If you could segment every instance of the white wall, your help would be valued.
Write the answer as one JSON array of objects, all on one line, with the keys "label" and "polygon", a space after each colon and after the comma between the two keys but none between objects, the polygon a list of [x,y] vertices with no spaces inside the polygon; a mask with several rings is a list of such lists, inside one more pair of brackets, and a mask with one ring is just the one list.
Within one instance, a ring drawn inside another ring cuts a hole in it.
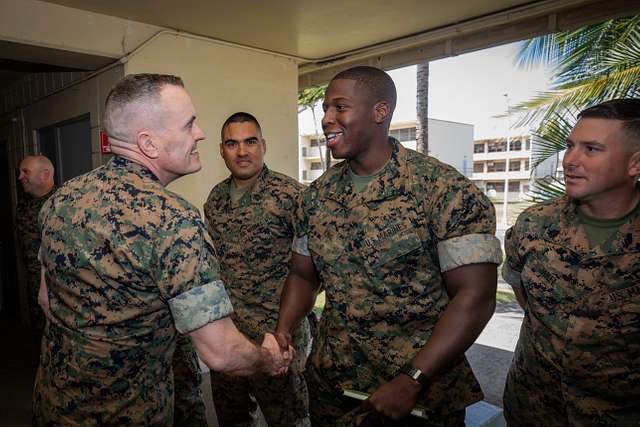
[{"label": "white wall", "polygon": [[255,115],[260,122],[267,145],[265,160],[270,168],[296,178],[298,174],[297,100],[297,64],[289,59],[239,48],[221,45],[214,42],[169,34],[165,34],[157,38],[130,58],[125,67],[125,74],[148,72],[174,74],[183,78],[187,90],[192,96],[197,113],[197,122],[207,135],[206,140],[200,143],[199,150],[204,169],[197,173],[180,179],[171,184],[169,188],[201,208],[212,187],[229,175],[219,153],[220,127],[228,116],[238,111],[245,111]]},{"label": "white wall", "polygon": [[473,174],[473,125],[446,121],[434,119],[429,119],[429,140],[428,142],[429,154],[437,159],[454,167],[459,171],[469,177]]}]

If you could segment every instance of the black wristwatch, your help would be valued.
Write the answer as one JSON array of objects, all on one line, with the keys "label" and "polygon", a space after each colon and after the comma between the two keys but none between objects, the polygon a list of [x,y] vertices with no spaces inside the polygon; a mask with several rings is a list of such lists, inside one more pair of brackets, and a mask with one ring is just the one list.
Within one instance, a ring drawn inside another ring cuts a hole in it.
[{"label": "black wristwatch", "polygon": [[408,376],[419,383],[422,387],[426,387],[428,385],[429,381],[426,375],[422,373],[420,369],[415,368],[409,363],[407,363],[399,369],[398,374],[402,373]]}]

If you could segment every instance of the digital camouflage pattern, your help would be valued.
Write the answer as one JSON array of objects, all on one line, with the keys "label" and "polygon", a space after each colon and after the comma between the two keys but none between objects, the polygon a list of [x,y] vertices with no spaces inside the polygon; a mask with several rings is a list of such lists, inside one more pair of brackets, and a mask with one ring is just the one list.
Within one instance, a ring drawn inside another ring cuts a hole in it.
[{"label": "digital camouflage pattern", "polygon": [[[220,264],[220,272],[234,307],[232,318],[240,331],[257,343],[261,343],[265,333],[275,330],[278,317],[281,292],[288,273],[292,242],[294,237],[293,218],[298,194],[304,187],[292,178],[270,170],[265,165],[253,186],[235,203],[231,200],[230,191],[233,184],[231,176],[213,188],[204,207],[205,214]],[[308,406],[306,385],[302,373],[310,340],[309,326],[306,318],[296,333],[294,344],[297,354],[297,360],[283,378],[241,378],[212,372],[211,377],[214,400],[220,425],[253,425],[248,413],[254,404],[249,400],[248,392],[255,396],[270,426],[292,426],[308,416]]]},{"label": "digital camouflage pattern", "polygon": [[503,270],[504,279],[513,286],[522,288],[527,297],[527,308],[519,340],[507,381],[504,399],[506,418],[514,425],[638,425],[640,421],[640,273],[640,209],[602,245],[591,248],[585,230],[578,217],[576,204],[565,197],[531,207],[521,214],[515,225],[507,232],[505,246],[507,257]]},{"label": "digital camouflage pattern", "polygon": [[39,343],[45,323],[45,317],[43,312],[38,303],[37,299],[40,282],[40,263],[38,260],[38,253],[40,245],[40,234],[38,224],[38,215],[42,206],[55,190],[55,188],[42,197],[34,197],[28,194],[18,204],[16,210],[17,215],[16,226],[18,238],[22,249],[23,262],[26,273],[26,281],[29,313],[32,332],[35,338]]},{"label": "digital camouflage pattern", "polygon": [[[318,272],[321,286],[326,290],[326,303],[309,361],[338,396],[343,388],[371,393],[382,383],[394,378],[398,369],[413,357],[426,343],[449,301],[442,275],[444,265],[449,269],[472,263],[499,263],[501,259],[499,243],[495,237],[495,215],[491,203],[472,183],[452,168],[434,159],[405,148],[393,140],[393,153],[382,173],[370,182],[362,193],[354,192],[346,161],[334,166],[304,192],[298,216],[297,235],[308,237],[308,247]],[[458,411],[482,398],[482,391],[463,355],[449,371],[435,378],[416,403],[432,410]],[[312,411],[316,398],[310,399]]]},{"label": "digital camouflage pattern", "polygon": [[116,156],[104,166],[68,182],[45,203],[40,214],[42,234],[41,259],[46,270],[51,317],[47,325],[34,393],[35,424],[40,425],[172,425],[174,393],[172,361],[177,332],[187,333],[232,312],[231,305],[220,280],[212,243],[196,208],[177,195],[166,190],[152,173],[143,166]]},{"label": "digital camouflage pattern", "polygon": [[196,351],[188,335],[177,334],[176,347],[173,357],[172,366],[174,377],[174,427],[207,427],[206,412],[203,395],[201,387],[202,383],[202,376]]}]

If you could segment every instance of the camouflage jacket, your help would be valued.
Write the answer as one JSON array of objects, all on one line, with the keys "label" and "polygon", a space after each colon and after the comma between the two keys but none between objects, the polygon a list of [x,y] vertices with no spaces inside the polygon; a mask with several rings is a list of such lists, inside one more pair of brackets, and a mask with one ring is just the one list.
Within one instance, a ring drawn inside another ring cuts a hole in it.
[{"label": "camouflage jacket", "polygon": [[184,334],[231,313],[232,308],[219,276],[212,243],[197,209],[177,195],[165,189],[154,175],[144,167],[121,157],[114,157],[106,165],[68,182],[45,203],[40,215],[42,234],[41,256],[49,289],[51,318],[45,333],[42,356],[36,382],[34,407],[37,422],[41,424],[108,425],[171,425],[173,413],[173,380],[171,365],[177,330]]},{"label": "camouflage jacket", "polygon": [[40,197],[34,197],[25,193],[25,198],[18,203],[16,210],[16,226],[18,237],[22,247],[26,265],[31,270],[40,271],[39,262],[37,258],[40,245],[40,234],[38,226],[38,215],[44,203],[55,191],[55,187],[45,195]]},{"label": "camouflage jacket", "polygon": [[[370,182],[362,193],[353,192],[346,161],[334,166],[308,188],[302,196],[296,232],[299,239],[308,238],[308,247],[326,294],[326,303],[310,359],[326,379],[337,388],[350,389],[372,392],[383,382],[391,380],[402,365],[411,360],[427,341],[449,301],[442,273],[460,266],[475,263],[499,263],[501,259],[499,243],[495,236],[495,217],[492,205],[474,185],[452,168],[394,142],[392,156],[382,173]],[[448,371],[435,379],[417,402],[427,407],[456,411],[482,398],[481,390],[464,356]]]},{"label": "camouflage jacket", "polygon": [[590,248],[587,235],[578,218],[577,205],[566,197],[531,207],[521,214],[516,223],[506,234],[505,249],[507,256],[503,270],[504,279],[513,286],[522,288],[527,297],[527,309],[515,357],[525,363],[536,363],[537,358],[561,372],[564,393],[583,396],[594,411],[614,410],[640,403],[640,288],[640,214],[636,214],[602,245]]},{"label": "camouflage jacket", "polygon": [[233,203],[230,196],[232,181],[231,176],[213,188],[204,207],[208,228],[214,243],[219,261],[221,274],[234,307],[233,319],[239,330],[260,343],[265,332],[273,332],[277,322],[281,292],[288,273],[292,242],[294,237],[293,216],[298,195],[304,187],[292,178],[270,170],[265,166],[254,184],[237,203]]}]

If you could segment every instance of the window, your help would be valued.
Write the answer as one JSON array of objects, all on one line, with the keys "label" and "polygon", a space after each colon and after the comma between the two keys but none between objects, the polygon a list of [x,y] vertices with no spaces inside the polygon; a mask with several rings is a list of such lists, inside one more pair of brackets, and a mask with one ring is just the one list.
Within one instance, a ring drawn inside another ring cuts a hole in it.
[{"label": "window", "polygon": [[519,192],[520,190],[520,183],[518,182],[509,182],[508,188],[509,190],[509,192]]},{"label": "window", "polygon": [[411,127],[409,128],[404,128],[400,129],[390,130],[389,135],[393,137],[399,141],[399,142],[414,141],[416,140],[416,127]]},{"label": "window", "polygon": [[484,163],[482,162],[474,162],[473,167],[473,172],[476,173],[483,173],[484,171]]},{"label": "window", "polygon": [[531,141],[532,140],[528,139],[526,141],[526,150],[530,150],[531,148]]},{"label": "window", "polygon": [[527,184],[523,185],[523,189],[522,190],[524,194],[525,192],[525,194],[529,192],[529,186],[530,185]]},{"label": "window", "polygon": [[506,163],[505,161],[501,161],[499,162],[487,162],[487,172],[502,172],[506,170]]},{"label": "window", "polygon": [[511,160],[509,163],[509,171],[519,171],[521,166],[521,161],[519,160]]},{"label": "window", "polygon": [[323,169],[322,162],[311,162],[311,166],[310,164],[311,170],[321,170]]},{"label": "window", "polygon": [[474,153],[485,153],[485,144],[483,143],[476,143],[478,144],[474,144]]},{"label": "window", "polygon": [[488,152],[505,152],[506,150],[506,141],[496,141],[488,143]]},{"label": "window", "polygon": [[527,160],[525,160],[525,166],[524,170],[527,171],[529,170],[530,166],[530,162],[527,158]]},{"label": "window", "polygon": [[497,192],[504,192],[504,182],[487,182],[487,190],[491,190],[492,189],[496,191]]},{"label": "window", "polygon": [[510,151],[520,151],[522,148],[521,140],[512,140],[514,141],[510,141],[509,148]]},{"label": "window", "polygon": [[316,147],[319,145],[323,145],[325,144],[325,140],[324,137],[319,137],[321,138],[311,138],[310,141],[310,146],[312,147]]}]

